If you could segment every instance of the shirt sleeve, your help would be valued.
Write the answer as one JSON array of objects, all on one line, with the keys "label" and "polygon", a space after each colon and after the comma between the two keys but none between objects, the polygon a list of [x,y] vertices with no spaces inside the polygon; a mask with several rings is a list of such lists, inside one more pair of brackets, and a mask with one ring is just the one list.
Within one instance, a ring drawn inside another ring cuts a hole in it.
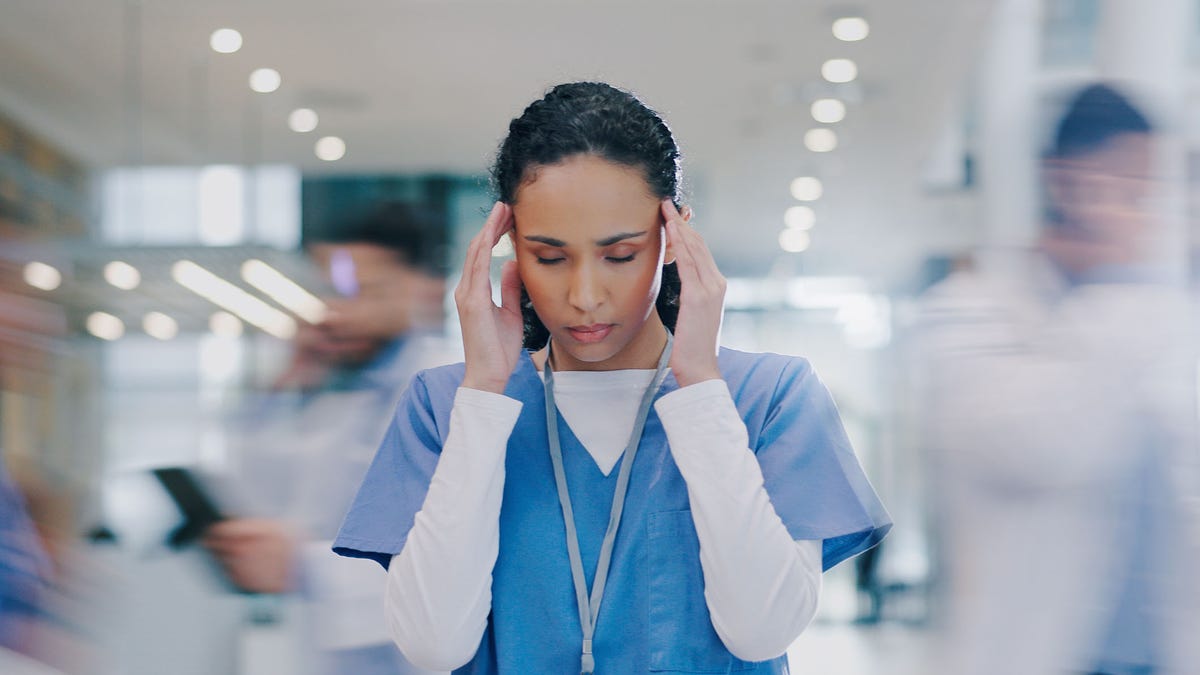
[{"label": "shirt sleeve", "polygon": [[[378,450],[369,467],[333,544],[333,551],[342,556],[372,559],[387,568],[393,555],[401,551],[418,512],[424,500],[441,453],[448,420],[442,420],[432,404],[427,379],[428,370],[416,375],[402,397]],[[450,406],[446,400],[447,413]]]},{"label": "shirt sleeve", "polygon": [[821,541],[793,541],[771,503],[763,485],[763,475],[748,445],[747,432],[723,380],[709,380],[666,394],[655,405],[668,437],[672,454],[686,482],[692,514],[700,544],[700,558],[705,584],[704,592],[713,626],[727,648],[744,661],[765,661],[782,655],[810,622],[818,606],[822,568]]},{"label": "shirt sleeve", "polygon": [[[764,416],[750,415],[743,409],[743,419],[752,418],[754,427],[749,427],[750,445],[762,472],[765,490],[778,515],[794,540],[822,540],[822,568],[827,570],[841,562],[878,544],[892,527],[891,519],[863,470],[846,436],[834,400],[806,359],[774,356],[782,362],[761,362],[760,370],[776,373],[773,392]],[[762,386],[749,381],[730,391],[735,402],[753,397],[745,388]]]},{"label": "shirt sleeve", "polygon": [[[448,439],[453,407],[457,405],[464,391],[467,399],[488,398],[494,417],[515,420],[522,406],[518,401],[502,396],[458,388],[458,377],[437,378],[439,369],[419,373],[402,396],[392,420],[333,543],[334,552],[343,556],[375,560],[385,568],[389,567],[393,557],[403,549],[418,513],[422,508]],[[498,441],[503,447],[515,422],[509,422]]]},{"label": "shirt sleeve", "polygon": [[385,605],[390,635],[412,663],[432,669],[449,670],[463,665],[472,658],[484,633],[491,608],[492,571],[499,551],[499,519],[503,495],[505,448],[523,404],[501,395],[459,388],[451,414],[449,432],[427,494],[401,552],[394,557],[388,575]]}]

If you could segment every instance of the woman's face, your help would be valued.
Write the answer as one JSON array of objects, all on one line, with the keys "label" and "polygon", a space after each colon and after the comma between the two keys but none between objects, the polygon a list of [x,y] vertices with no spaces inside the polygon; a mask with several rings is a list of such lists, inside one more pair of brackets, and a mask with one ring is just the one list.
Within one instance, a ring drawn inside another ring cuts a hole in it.
[{"label": "woman's face", "polygon": [[558,164],[534,168],[532,178],[519,187],[513,207],[515,220],[514,245],[520,276],[538,316],[550,333],[554,348],[554,367],[561,370],[604,370],[654,367],[666,334],[655,308],[664,257],[670,258],[669,246],[665,246],[659,198],[652,194],[640,170],[590,155],[575,155]]}]

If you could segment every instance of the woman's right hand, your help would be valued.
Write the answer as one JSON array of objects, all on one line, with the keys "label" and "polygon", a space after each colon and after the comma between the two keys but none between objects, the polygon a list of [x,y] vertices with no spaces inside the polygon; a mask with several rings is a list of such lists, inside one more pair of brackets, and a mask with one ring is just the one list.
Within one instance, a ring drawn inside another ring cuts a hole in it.
[{"label": "woman's right hand", "polygon": [[490,275],[491,251],[503,235],[514,228],[512,207],[497,201],[482,229],[470,242],[461,278],[454,295],[462,331],[466,368],[463,387],[502,394],[520,356],[524,334],[524,328],[520,305],[521,287],[515,259],[505,262],[501,277],[501,306],[497,307],[493,301]]}]

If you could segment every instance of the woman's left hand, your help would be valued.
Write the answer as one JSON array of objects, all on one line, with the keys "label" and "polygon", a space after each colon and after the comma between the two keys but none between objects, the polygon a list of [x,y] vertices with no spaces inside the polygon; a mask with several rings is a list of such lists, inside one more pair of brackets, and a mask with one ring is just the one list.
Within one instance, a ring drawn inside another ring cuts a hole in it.
[{"label": "woman's left hand", "polygon": [[703,238],[687,223],[687,219],[676,208],[668,198],[661,203],[668,240],[671,244],[681,282],[680,305],[674,336],[674,344],[669,364],[681,388],[705,380],[721,378],[717,357],[727,281],[720,272]]}]

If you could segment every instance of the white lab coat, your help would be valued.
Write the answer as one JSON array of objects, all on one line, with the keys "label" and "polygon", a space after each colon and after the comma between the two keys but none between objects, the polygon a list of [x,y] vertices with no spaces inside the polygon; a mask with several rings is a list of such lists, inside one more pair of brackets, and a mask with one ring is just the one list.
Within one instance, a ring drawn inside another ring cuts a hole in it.
[{"label": "white lab coat", "polygon": [[376,563],[342,559],[332,553],[332,541],[378,447],[404,389],[417,371],[456,360],[459,356],[451,344],[437,337],[408,337],[341,384],[311,395],[274,395],[254,406],[236,446],[243,491],[247,497],[243,515],[279,518],[304,537],[300,552],[299,569],[302,644],[317,650],[310,662],[319,662],[322,655],[344,650],[391,646],[383,611],[383,593],[387,575]]},{"label": "white lab coat", "polygon": [[920,337],[923,372],[923,403],[943,557],[943,672],[958,675],[1012,674],[1035,675],[1086,671],[1095,666],[1127,568],[1125,544],[1137,540],[1134,517],[1145,500],[1129,485],[1143,460],[1170,471],[1168,486],[1149,497],[1168,536],[1151,556],[1154,597],[1148,604],[1165,631],[1161,665],[1167,673],[1199,673],[1194,632],[1197,625],[1196,566],[1200,561],[1200,532],[1197,528],[1196,371],[1186,298],[1162,285],[1146,283],[1103,283],[1069,287],[1044,256],[1011,252],[981,256],[977,270],[954,275],[928,292],[923,307]]}]

